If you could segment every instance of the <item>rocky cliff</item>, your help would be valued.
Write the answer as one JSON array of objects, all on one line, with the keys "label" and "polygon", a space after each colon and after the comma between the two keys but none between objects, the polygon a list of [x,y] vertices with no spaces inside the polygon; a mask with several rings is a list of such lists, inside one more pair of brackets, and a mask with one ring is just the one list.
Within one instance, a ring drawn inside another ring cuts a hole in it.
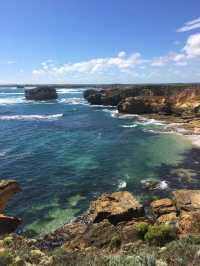
[{"label": "rocky cliff", "polygon": [[89,90],[85,91],[84,96],[88,101],[88,102],[92,104],[117,106],[119,112],[124,113],[140,114],[157,113],[161,113],[179,115],[179,116],[191,114],[198,115],[200,107],[200,85],[181,85],[177,86],[173,85],[158,85],[144,86],[140,86],[136,86],[124,88],[115,88],[99,90]]}]

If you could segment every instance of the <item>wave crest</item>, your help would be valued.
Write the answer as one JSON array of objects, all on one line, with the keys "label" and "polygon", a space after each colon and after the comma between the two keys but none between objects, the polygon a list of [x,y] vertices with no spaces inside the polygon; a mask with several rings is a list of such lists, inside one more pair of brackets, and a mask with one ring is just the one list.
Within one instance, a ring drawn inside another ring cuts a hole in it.
[{"label": "wave crest", "polygon": [[4,115],[0,116],[0,120],[7,120],[5,121],[12,120],[18,120],[25,121],[42,120],[55,120],[60,118],[64,116],[63,114],[56,114],[52,115],[10,115],[8,116]]}]

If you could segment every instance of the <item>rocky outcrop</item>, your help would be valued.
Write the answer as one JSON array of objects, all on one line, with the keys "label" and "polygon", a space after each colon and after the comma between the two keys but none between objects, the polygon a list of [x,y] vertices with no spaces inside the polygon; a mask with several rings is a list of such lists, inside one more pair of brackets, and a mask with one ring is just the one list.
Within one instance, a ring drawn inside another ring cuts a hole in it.
[{"label": "rocky outcrop", "polygon": [[1,214],[4,210],[7,204],[7,203],[14,194],[21,191],[20,187],[16,181],[14,180],[0,180],[0,212]]},{"label": "rocky outcrop", "polygon": [[0,235],[8,233],[14,232],[21,222],[21,219],[20,219],[16,217],[10,217],[3,214],[2,213],[4,210],[6,206],[8,201],[12,198],[13,195],[21,190],[18,184],[15,180],[0,180]]},{"label": "rocky outcrop", "polygon": [[189,115],[197,116],[200,111],[200,85],[182,85],[178,86],[174,85],[152,85],[148,86],[138,85],[136,86],[130,86],[126,88],[115,88],[100,90],[89,90],[85,91],[84,96],[88,101],[88,102],[92,104],[117,106],[119,113],[142,114],[155,114],[159,113],[163,114],[172,114],[180,116],[184,116]]},{"label": "rocky outcrop", "polygon": [[200,234],[200,190],[178,190],[173,192],[173,200],[169,199],[162,199],[153,201],[150,205],[152,212],[155,217],[157,223],[165,223],[176,224],[177,228],[178,228],[179,234],[183,235],[194,234]]},{"label": "rocky outcrop", "polygon": [[200,233],[200,190],[178,190],[174,192],[173,193],[176,203],[176,207],[180,215],[179,218],[179,227],[180,233],[185,234],[193,234]]},{"label": "rocky outcrop", "polygon": [[139,217],[143,215],[144,215],[144,211],[143,207],[136,199],[133,195],[126,191],[121,191],[123,192],[115,192],[111,194],[105,194],[100,197],[95,201],[91,202],[88,214],[90,218],[94,223],[99,222],[105,219],[108,219],[110,223],[115,224],[119,223],[121,221],[126,221],[130,220],[135,217]]},{"label": "rocky outcrop", "polygon": [[168,106],[166,101],[166,97],[160,96],[143,96],[145,97],[140,96],[138,97],[130,97],[126,98],[119,103],[117,107],[119,112],[121,113],[138,114],[144,114],[157,113],[164,112],[169,113]]},{"label": "rocky outcrop", "polygon": [[[118,248],[134,244],[141,240],[141,234],[148,230],[153,234],[159,236],[161,229],[170,229],[181,237],[193,234],[200,234],[200,228],[199,224],[200,214],[199,210],[200,204],[200,190],[178,190],[173,193],[173,199],[165,198],[153,201],[148,205],[145,213],[142,205],[137,201],[133,195],[126,191],[122,192],[117,192],[110,194],[104,194],[90,204],[89,210],[82,216],[78,218],[71,223],[65,225],[51,234],[46,236],[37,242],[37,247],[43,249],[53,249],[62,245],[67,252],[81,251],[87,251],[91,248],[97,250],[112,250],[113,245]],[[152,212],[152,216],[150,216],[150,209]],[[146,239],[143,235],[143,242]],[[165,228],[163,224],[167,224]]]},{"label": "rocky outcrop", "polygon": [[27,89],[25,91],[25,98],[28,100],[42,101],[43,100],[50,100],[57,99],[58,97],[57,93],[55,88],[49,87],[35,87],[37,88]]}]

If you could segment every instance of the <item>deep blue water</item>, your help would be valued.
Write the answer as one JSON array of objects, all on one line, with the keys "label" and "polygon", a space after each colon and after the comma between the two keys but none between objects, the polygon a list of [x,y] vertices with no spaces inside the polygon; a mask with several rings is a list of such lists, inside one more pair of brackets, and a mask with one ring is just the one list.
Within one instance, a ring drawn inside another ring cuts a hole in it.
[{"label": "deep blue water", "polygon": [[158,131],[164,126],[152,120],[144,120],[139,117],[117,116],[115,109],[111,107],[105,107],[89,106],[82,97],[83,90],[58,89],[59,99],[55,101],[37,103],[24,100],[23,89],[0,89],[0,178],[15,178],[24,190],[13,198],[8,207],[7,213],[21,217],[24,222],[23,230],[33,230],[39,233],[45,233],[55,229],[87,209],[90,200],[104,192],[125,189],[134,193],[139,197],[144,197],[141,188],[141,180],[149,178],[164,179],[156,169],[162,164],[174,165],[181,161],[183,152],[191,147],[190,142],[183,137],[172,134],[163,134]]}]

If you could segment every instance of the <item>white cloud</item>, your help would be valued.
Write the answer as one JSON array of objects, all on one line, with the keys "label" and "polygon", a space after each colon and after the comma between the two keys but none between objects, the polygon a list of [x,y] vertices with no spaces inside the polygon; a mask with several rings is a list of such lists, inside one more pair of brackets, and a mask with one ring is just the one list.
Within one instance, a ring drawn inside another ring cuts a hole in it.
[{"label": "white cloud", "polygon": [[126,56],[126,52],[125,51],[121,51],[120,53],[119,51],[118,57],[122,58]]},{"label": "white cloud", "polygon": [[200,28],[200,17],[198,17],[198,18],[191,21],[186,22],[182,27],[177,29],[177,32],[183,32],[190,31],[194,29]]},{"label": "white cloud", "polygon": [[198,34],[194,34],[190,36],[189,37],[186,42],[186,44],[183,49],[183,50],[189,58],[191,58],[200,57],[200,33],[196,33]]},{"label": "white cloud", "polygon": [[113,72],[117,71],[122,72],[126,71],[129,72],[138,64],[142,63],[142,61],[140,61],[140,57],[141,57],[140,53],[136,53],[129,56],[128,57],[124,51],[121,51],[116,57],[104,58],[100,58],[92,59],[87,61],[83,61],[75,63],[69,63],[59,66],[55,66],[52,62],[46,61],[41,63],[41,68],[33,70],[32,73],[34,75],[40,75],[49,74],[53,76],[63,76],[69,74],[92,74],[106,72],[112,70]]}]

